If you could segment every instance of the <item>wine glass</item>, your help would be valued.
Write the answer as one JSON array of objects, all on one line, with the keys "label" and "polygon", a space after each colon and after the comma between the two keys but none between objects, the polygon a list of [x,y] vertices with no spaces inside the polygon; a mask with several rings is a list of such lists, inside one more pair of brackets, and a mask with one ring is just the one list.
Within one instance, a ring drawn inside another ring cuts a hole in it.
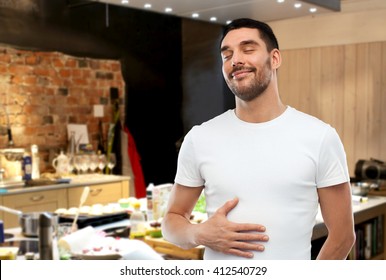
[{"label": "wine glass", "polygon": [[87,171],[89,168],[90,163],[90,159],[89,155],[85,155],[87,154],[83,155],[82,154],[81,161],[81,171],[82,169],[83,173],[87,173]]},{"label": "wine glass", "polygon": [[69,155],[68,166],[68,170],[69,174],[71,174],[76,171],[74,156],[75,155]]},{"label": "wine glass", "polygon": [[100,154],[99,156],[98,154],[98,168],[99,168],[101,173],[103,173],[103,171],[106,165],[107,159],[106,161],[106,156],[104,154]]},{"label": "wine glass", "polygon": [[112,174],[112,171],[116,164],[116,155],[114,153],[110,153],[109,155],[108,153],[107,160],[107,166],[110,171],[110,174]]},{"label": "wine glass", "polygon": [[98,167],[99,162],[98,157],[98,156],[99,155],[94,154],[90,155],[89,169],[91,170],[91,173],[95,173],[95,171]]},{"label": "wine glass", "polygon": [[77,155],[74,156],[74,166],[77,171],[78,175],[81,174],[82,160],[82,155],[77,154]]}]

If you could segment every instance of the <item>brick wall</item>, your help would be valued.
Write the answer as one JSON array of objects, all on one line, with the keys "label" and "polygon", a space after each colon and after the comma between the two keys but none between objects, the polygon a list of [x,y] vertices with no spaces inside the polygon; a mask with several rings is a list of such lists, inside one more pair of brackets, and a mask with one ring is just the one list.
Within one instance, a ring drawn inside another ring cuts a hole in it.
[{"label": "brick wall", "polygon": [[[7,122],[5,111],[8,112],[15,147],[30,149],[31,144],[38,144],[41,161],[40,169],[43,172],[51,168],[51,160],[61,149],[65,149],[67,145],[67,123],[86,124],[88,128],[89,139],[95,148],[97,147],[98,132],[98,122],[102,119],[103,136],[106,140],[108,127],[112,119],[112,108],[110,100],[110,88],[114,87],[118,89],[120,105],[121,120],[124,120],[124,82],[121,72],[121,66],[119,61],[75,57],[56,52],[39,52],[19,50],[5,46],[0,46],[0,107],[0,126],[6,126]],[[99,119],[94,116],[93,105],[102,105],[104,110],[104,117]],[[1,134],[0,139],[0,149],[8,146],[8,136]]]}]

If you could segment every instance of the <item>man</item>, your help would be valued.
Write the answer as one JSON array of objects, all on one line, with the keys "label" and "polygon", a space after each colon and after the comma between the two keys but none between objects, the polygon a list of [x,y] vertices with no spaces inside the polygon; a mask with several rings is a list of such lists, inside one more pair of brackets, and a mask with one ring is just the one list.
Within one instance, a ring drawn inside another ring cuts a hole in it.
[{"label": "man", "polygon": [[[312,231],[319,205],[329,236],[320,251],[317,259],[345,259],[354,243],[355,239],[348,170],[343,146],[335,130],[323,122],[283,104],[279,95],[277,81],[277,71],[281,64],[281,56],[276,38],[270,27],[264,23],[249,19],[238,19],[226,26],[221,44],[222,68],[224,78],[235,96],[236,107],[192,129],[186,136],[180,150],[176,178],[170,198],[167,212],[162,223],[163,234],[166,239],[186,249],[201,245],[206,246],[204,259],[238,259],[242,258],[265,259],[310,259]],[[208,220],[200,224],[191,224],[189,217],[203,188],[207,202]]]}]

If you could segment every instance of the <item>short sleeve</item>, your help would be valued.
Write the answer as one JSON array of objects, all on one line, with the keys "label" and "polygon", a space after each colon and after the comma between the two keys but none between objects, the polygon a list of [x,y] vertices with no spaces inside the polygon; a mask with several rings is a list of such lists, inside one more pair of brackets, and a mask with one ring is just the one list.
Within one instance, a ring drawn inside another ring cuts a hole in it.
[{"label": "short sleeve", "polygon": [[347,164],[346,156],[343,145],[338,134],[335,129],[329,126],[322,140],[320,148],[319,159],[318,165],[316,182],[318,188],[331,186],[347,182],[350,180]]},{"label": "short sleeve", "polygon": [[177,170],[175,178],[175,183],[186,186],[191,187],[200,187],[204,185],[204,181],[201,175],[200,176],[199,166],[196,155],[193,141],[194,133],[194,127],[185,137],[183,141],[179,152],[178,159]]}]

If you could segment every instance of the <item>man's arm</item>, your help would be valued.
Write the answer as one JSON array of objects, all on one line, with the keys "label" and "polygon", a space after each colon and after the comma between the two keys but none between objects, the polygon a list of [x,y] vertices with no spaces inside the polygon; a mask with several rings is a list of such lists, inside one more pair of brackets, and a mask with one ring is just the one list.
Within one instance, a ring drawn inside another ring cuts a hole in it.
[{"label": "man's arm", "polygon": [[352,206],[352,202],[350,184],[348,182],[334,186],[326,187],[318,189],[319,201],[324,222],[328,230],[328,236],[317,257],[317,259],[346,259],[351,249],[355,242],[355,236]]},{"label": "man's arm", "polygon": [[167,212],[162,222],[162,231],[165,239],[185,249],[192,248],[199,245],[203,245],[226,254],[230,254],[242,257],[253,258],[253,251],[264,251],[264,246],[260,243],[256,244],[248,241],[260,241],[264,242],[268,241],[268,236],[261,233],[265,231],[265,227],[257,224],[241,224],[228,221],[227,214],[238,204],[238,199],[236,198],[227,202],[215,212],[213,216],[206,221],[200,224],[192,224],[190,221],[190,215],[201,193],[203,187],[192,188],[176,184],[173,189],[169,198],[169,203]]}]

